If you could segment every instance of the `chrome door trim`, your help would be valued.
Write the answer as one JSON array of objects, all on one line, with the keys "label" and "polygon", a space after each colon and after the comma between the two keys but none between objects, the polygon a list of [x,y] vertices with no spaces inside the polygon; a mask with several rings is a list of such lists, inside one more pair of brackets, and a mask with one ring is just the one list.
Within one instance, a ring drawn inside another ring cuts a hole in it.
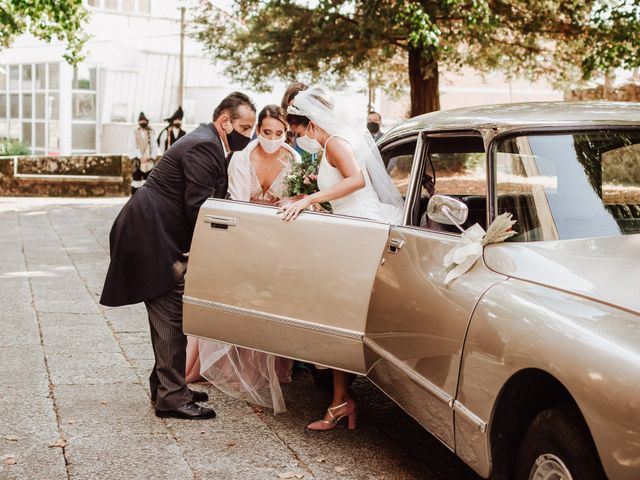
[{"label": "chrome door trim", "polygon": [[364,336],[363,340],[364,344],[370,348],[383,359],[387,361],[397,368],[437,399],[446,404],[474,427],[485,435],[487,428],[487,424],[481,419],[458,401],[453,399],[450,395],[420,375],[415,372],[403,362],[385,350],[368,337]]},{"label": "chrome door trim", "polygon": [[475,414],[469,410],[461,403],[456,400],[453,405],[454,411],[476,428],[482,433],[486,433],[487,428],[487,424]]},{"label": "chrome door trim", "polygon": [[363,336],[361,332],[318,324],[283,316],[275,315],[264,312],[201,299],[185,295],[183,298],[184,303],[222,312],[250,317],[268,321],[282,325],[290,326],[325,333],[331,335],[349,338],[358,340],[362,340]]},{"label": "chrome door trim", "polygon": [[434,397],[447,405],[451,408],[453,408],[454,400],[450,395],[414,371],[398,358],[389,353],[368,337],[363,338],[364,345],[371,348],[375,353],[398,369]]},{"label": "chrome door trim", "polygon": [[[421,132],[418,137],[414,154],[411,172],[409,178],[410,179],[407,192],[405,197],[405,201],[402,224],[405,225],[409,224],[411,219],[416,196],[420,192],[422,175],[423,163],[426,141],[425,143],[426,134],[425,132]],[[418,176],[421,180],[415,180]]]}]

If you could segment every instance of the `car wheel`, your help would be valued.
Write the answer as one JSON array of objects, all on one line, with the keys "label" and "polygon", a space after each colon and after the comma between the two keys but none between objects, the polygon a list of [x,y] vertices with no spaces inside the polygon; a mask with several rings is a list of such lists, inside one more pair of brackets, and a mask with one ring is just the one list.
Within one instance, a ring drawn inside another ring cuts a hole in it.
[{"label": "car wheel", "polygon": [[581,417],[569,408],[554,408],[544,411],[537,415],[527,429],[517,456],[514,479],[519,480],[597,480],[606,479],[594,445],[588,430]]}]

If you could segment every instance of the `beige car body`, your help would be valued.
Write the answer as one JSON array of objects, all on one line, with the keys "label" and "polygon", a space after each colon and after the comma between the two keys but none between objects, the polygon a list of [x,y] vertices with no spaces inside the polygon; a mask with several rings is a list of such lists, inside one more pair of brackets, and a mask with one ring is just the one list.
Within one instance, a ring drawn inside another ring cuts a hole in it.
[{"label": "beige car body", "polygon": [[[640,235],[499,244],[486,247],[483,256],[470,271],[446,287],[443,256],[457,244],[460,235],[410,226],[409,222],[424,164],[424,137],[430,135],[457,135],[471,132],[481,136],[487,151],[500,135],[551,129],[596,129],[606,127],[640,127],[640,106],[631,104],[589,103],[569,104],[559,103],[487,107],[438,113],[412,119],[388,133],[379,144],[382,149],[410,138],[417,139],[404,225],[388,225],[374,221],[307,212],[291,223],[281,222],[274,208],[211,198],[201,208],[190,257],[184,301],[184,332],[365,375],[483,477],[499,477],[509,460],[504,458],[505,442],[518,440],[512,430],[518,415],[531,415],[529,399],[557,395],[575,402],[590,431],[607,476],[617,479],[640,479]],[[489,223],[496,214],[489,177],[487,215]]]}]

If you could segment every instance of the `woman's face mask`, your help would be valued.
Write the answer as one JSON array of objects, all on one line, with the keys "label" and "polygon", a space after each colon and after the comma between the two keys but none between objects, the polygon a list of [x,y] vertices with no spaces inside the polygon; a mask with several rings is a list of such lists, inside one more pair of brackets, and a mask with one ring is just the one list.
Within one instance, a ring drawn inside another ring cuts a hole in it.
[{"label": "woman's face mask", "polygon": [[285,141],[286,137],[285,134],[279,138],[275,139],[269,139],[261,135],[258,135],[258,140],[260,145],[264,151],[270,154],[274,153],[281,148]]},{"label": "woman's face mask", "polygon": [[322,145],[314,138],[310,138],[308,135],[309,126],[307,126],[306,132],[304,136],[298,137],[296,141],[298,146],[304,150],[311,154],[315,154],[319,152],[323,149]]}]

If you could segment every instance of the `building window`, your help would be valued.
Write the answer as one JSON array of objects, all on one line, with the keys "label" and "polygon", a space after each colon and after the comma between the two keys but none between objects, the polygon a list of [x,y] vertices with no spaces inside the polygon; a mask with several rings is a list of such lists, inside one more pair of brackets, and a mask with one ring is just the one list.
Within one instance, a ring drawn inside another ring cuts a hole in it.
[{"label": "building window", "polygon": [[12,65],[14,66],[9,66],[9,88],[12,90],[17,90],[19,87],[19,66],[17,65]]},{"label": "building window", "polygon": [[[60,69],[58,63],[26,63],[13,65],[0,66],[0,137],[11,137],[28,144],[31,149],[32,153],[39,152],[50,155],[59,154],[59,75]],[[55,124],[55,131],[51,132],[51,125]]]},{"label": "building window", "polygon": [[123,12],[128,13],[135,13],[135,0],[121,0],[121,8]]},{"label": "building window", "polygon": [[96,9],[100,9],[112,12],[121,12],[127,14],[132,14],[149,15],[151,12],[151,0],[87,0],[87,5]]},{"label": "building window", "polygon": [[96,147],[96,124],[82,124],[74,123],[72,126],[72,149],[74,152],[83,151],[95,151]]},{"label": "building window", "polygon": [[72,85],[72,114],[71,145],[73,153],[86,153],[95,152],[96,148],[96,137],[97,105],[96,101],[97,93],[97,67],[85,64],[81,64],[74,69]]},{"label": "building window", "polygon": [[151,0],[138,0],[138,13],[143,14],[150,14],[151,12]]}]

